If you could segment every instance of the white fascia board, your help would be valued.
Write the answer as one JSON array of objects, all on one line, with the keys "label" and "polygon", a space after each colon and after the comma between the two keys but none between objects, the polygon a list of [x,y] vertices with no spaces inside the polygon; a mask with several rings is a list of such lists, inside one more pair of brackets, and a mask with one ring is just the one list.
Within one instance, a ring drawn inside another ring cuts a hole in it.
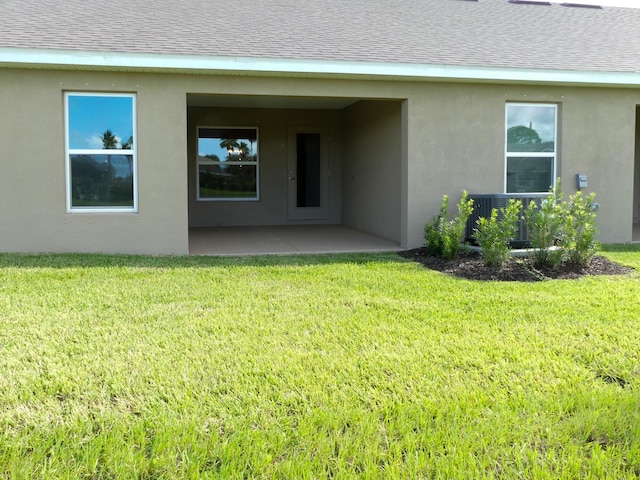
[{"label": "white fascia board", "polygon": [[442,79],[470,81],[491,81],[529,83],[557,83],[591,85],[640,86],[640,72],[603,72],[495,67],[411,64],[404,63],[362,62],[328,60],[283,59],[258,57],[235,57],[98,52],[34,49],[0,48],[0,66],[16,66],[49,68],[54,67],[81,69],[101,69],[197,72],[222,72],[252,74],[317,75],[343,77],[391,77],[397,79]]}]

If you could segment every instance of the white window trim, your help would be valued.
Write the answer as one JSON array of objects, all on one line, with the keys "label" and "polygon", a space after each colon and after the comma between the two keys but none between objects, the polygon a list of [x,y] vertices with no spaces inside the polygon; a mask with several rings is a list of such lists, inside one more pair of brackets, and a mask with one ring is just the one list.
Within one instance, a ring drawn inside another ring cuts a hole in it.
[{"label": "white window trim", "polygon": [[[65,135],[65,166],[66,188],[66,209],[67,213],[138,213],[138,186],[137,163],[137,145],[138,141],[137,132],[137,120],[136,93],[77,92],[70,91],[64,93]],[[70,159],[73,154],[85,155],[104,155],[106,150],[102,149],[71,149],[69,143],[69,104],[68,99],[72,96],[115,97],[132,98],[132,109],[133,149],[116,150],[119,155],[130,155],[134,158],[132,160],[133,180],[133,206],[129,207],[119,207],[115,206],[103,207],[97,207],[93,206],[85,207],[72,206],[71,163]]]},{"label": "white window trim", "polygon": [[259,127],[255,126],[198,126],[196,130],[196,150],[198,149],[198,142],[200,138],[200,129],[243,129],[256,131],[256,143],[257,147],[256,154],[256,162],[234,162],[233,165],[248,165],[256,167],[256,197],[240,197],[218,198],[200,197],[200,165],[217,165],[224,164],[224,162],[218,162],[211,160],[200,160],[199,152],[196,151],[196,201],[201,202],[255,202],[260,201],[260,137]]},{"label": "white window trim", "polygon": [[[508,192],[507,187],[508,157],[524,157],[528,158],[535,157],[544,158],[553,157],[552,178],[552,182],[551,187],[554,188],[557,175],[558,153],[558,104],[552,103],[507,102],[505,106],[504,115],[504,176],[503,191],[507,194],[516,194],[520,192]],[[554,107],[554,130],[555,134],[554,141],[554,152],[508,152],[507,136],[508,126],[507,128],[508,109],[513,106],[534,107]],[[526,192],[527,194],[548,193],[548,190],[543,192]]]}]

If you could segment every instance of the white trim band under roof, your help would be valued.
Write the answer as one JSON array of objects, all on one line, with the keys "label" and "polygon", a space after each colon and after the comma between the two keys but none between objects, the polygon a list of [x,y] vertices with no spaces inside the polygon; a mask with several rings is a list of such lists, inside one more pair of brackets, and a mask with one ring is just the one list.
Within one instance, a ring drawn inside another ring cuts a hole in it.
[{"label": "white trim band under roof", "polygon": [[640,86],[640,72],[606,72],[540,69],[505,67],[493,67],[372,62],[327,60],[287,59],[259,57],[234,57],[103,52],[10,48],[0,48],[0,67],[53,67],[81,69],[131,70],[207,72],[226,72],[288,74],[339,76],[392,77],[400,79],[444,79],[538,83],[557,83],[629,86]]}]

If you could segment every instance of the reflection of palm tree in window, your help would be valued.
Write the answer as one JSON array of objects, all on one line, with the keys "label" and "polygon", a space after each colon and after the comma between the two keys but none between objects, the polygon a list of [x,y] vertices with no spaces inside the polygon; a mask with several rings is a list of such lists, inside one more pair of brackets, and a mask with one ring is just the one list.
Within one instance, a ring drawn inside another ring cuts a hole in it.
[{"label": "reflection of palm tree in window", "polygon": [[246,142],[240,142],[238,146],[238,147],[240,154],[240,159],[243,160],[247,160],[249,156],[250,153],[249,146]]},{"label": "reflection of palm tree in window", "polygon": [[507,131],[507,137],[508,151],[517,152],[554,152],[554,141],[552,140],[543,141],[537,131],[531,127],[527,127],[523,125],[518,125],[509,128]]},{"label": "reflection of palm tree in window", "polygon": [[[118,142],[117,138],[110,129],[107,129],[100,138],[103,144],[103,148],[106,150],[116,149]],[[112,180],[113,177],[113,170],[111,162],[111,155],[107,155],[107,159],[109,172],[109,175]]]},{"label": "reflection of palm tree in window", "polygon": [[539,135],[535,129],[521,125],[510,127],[507,132],[507,138],[508,144],[517,145],[523,145],[540,144],[541,140]]},{"label": "reflection of palm tree in window", "polygon": [[[125,150],[129,150],[133,149],[133,136],[130,136],[128,140],[121,145],[121,149]],[[132,156],[130,155],[126,155],[126,157],[129,169],[129,174],[131,175],[133,174],[132,169]]]},{"label": "reflection of palm tree in window", "polygon": [[131,135],[128,140],[126,142],[122,143],[121,148],[124,150],[131,150],[133,147],[133,138]]},{"label": "reflection of palm tree in window", "polygon": [[232,160],[234,155],[237,155],[237,149],[241,146],[236,139],[225,138],[220,140],[220,147],[227,150],[228,153],[227,160]]},{"label": "reflection of palm tree in window", "polygon": [[110,129],[107,129],[100,138],[101,138],[103,144],[103,148],[106,149],[116,149],[117,147],[118,142],[117,138]]}]

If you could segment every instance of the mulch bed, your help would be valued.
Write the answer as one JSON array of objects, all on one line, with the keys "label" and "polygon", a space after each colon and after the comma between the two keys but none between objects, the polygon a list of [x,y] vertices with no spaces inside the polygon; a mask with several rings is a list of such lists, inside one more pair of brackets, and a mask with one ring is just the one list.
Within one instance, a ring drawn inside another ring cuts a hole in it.
[{"label": "mulch bed", "polygon": [[533,282],[554,279],[576,279],[588,275],[626,275],[634,270],[621,265],[601,256],[594,256],[589,265],[584,268],[563,264],[554,269],[536,267],[531,258],[511,258],[503,268],[498,269],[489,267],[484,264],[481,254],[472,252],[464,253],[457,258],[452,260],[427,255],[424,248],[419,248],[400,252],[399,255],[419,263],[430,269],[442,272],[454,276],[474,280],[514,281]]}]

